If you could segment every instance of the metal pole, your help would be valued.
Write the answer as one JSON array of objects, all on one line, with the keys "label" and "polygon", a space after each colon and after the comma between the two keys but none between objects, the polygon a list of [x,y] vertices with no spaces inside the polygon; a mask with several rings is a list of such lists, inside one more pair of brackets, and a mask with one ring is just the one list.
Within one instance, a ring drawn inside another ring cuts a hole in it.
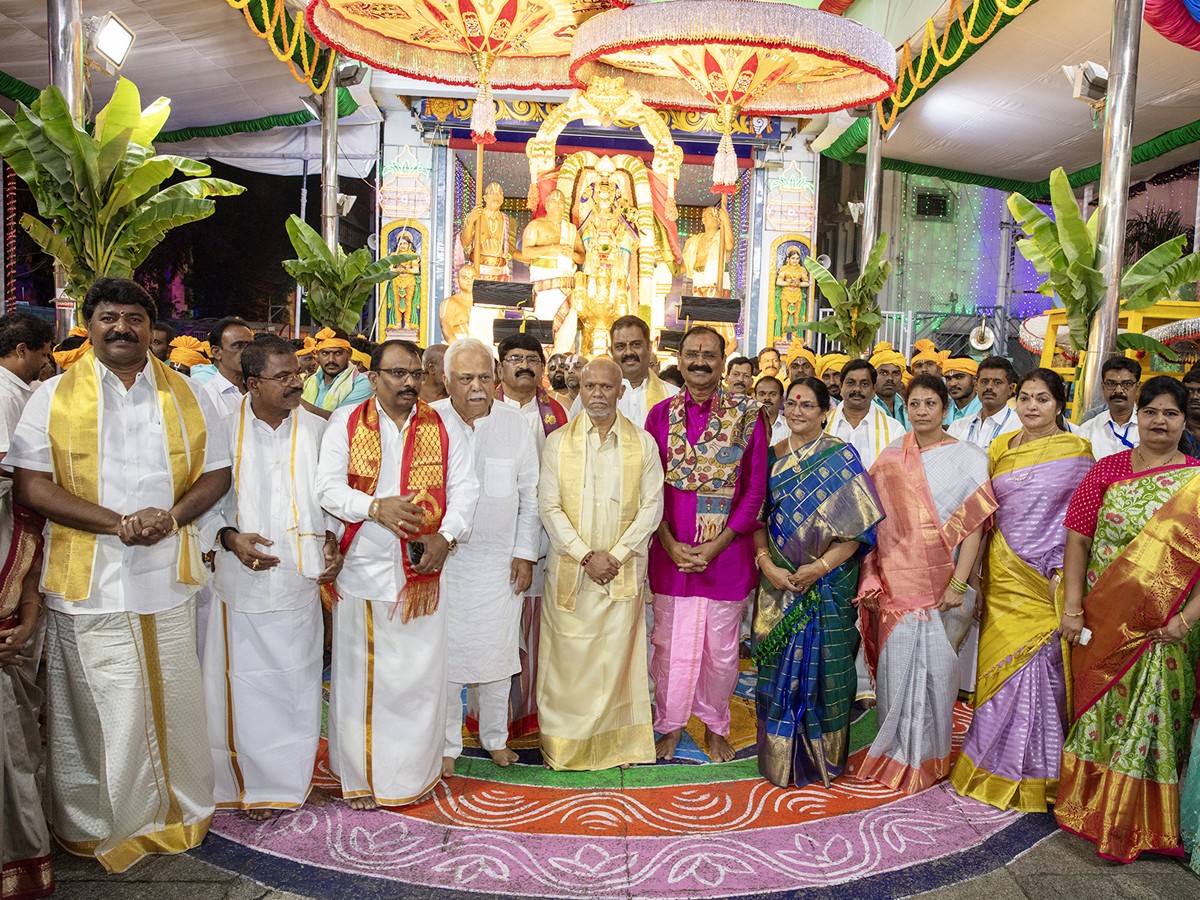
[{"label": "metal pole", "polygon": [[[82,0],[47,0],[49,64],[50,83],[60,88],[75,123],[83,124],[85,84],[84,76],[83,29]],[[56,310],[56,342],[65,339],[70,329],[76,324],[77,310],[64,302]],[[66,278],[61,266],[56,263],[54,267],[55,292],[57,300],[66,301],[65,285]]]},{"label": "metal pole", "polygon": [[1077,422],[1088,412],[1102,404],[1100,376],[1103,361],[1114,352],[1119,312],[1120,288],[1127,206],[1140,34],[1145,0],[1114,0],[1111,33],[1110,66],[1102,153],[1096,263],[1106,285],[1105,295],[1092,324],[1082,376],[1082,399],[1077,395],[1073,416]]},{"label": "metal pole", "polygon": [[1014,263],[1013,254],[1014,245],[1013,238],[1014,221],[1011,212],[1005,202],[1002,206],[1001,220],[999,224],[1001,236],[999,260],[1001,268],[998,281],[996,302],[994,316],[995,343],[989,355],[1008,356],[1008,309],[1011,297],[1013,267]]},{"label": "metal pole", "polygon": [[1194,220],[1194,231],[1192,252],[1200,252],[1200,162],[1198,162],[1197,171],[1197,189],[1196,204]]},{"label": "metal pole", "polygon": [[[301,338],[301,314],[303,299],[303,290],[298,282],[294,295],[293,334],[295,338]],[[301,221],[306,218],[308,187],[309,162],[306,155],[302,162],[302,184],[300,194],[300,207],[299,214]]]},{"label": "metal pole", "polygon": [[883,136],[879,122],[879,108],[877,104],[871,108],[865,165],[864,202],[860,271],[865,269],[867,258],[879,235],[882,200],[882,154]]},{"label": "metal pole", "polygon": [[337,105],[338,79],[336,70],[337,54],[331,54],[329,65],[336,68],[322,99],[321,134],[322,146],[321,169],[322,203],[321,209],[322,237],[330,249],[336,250],[338,243],[338,232],[339,220],[337,208],[338,180],[338,118]]}]

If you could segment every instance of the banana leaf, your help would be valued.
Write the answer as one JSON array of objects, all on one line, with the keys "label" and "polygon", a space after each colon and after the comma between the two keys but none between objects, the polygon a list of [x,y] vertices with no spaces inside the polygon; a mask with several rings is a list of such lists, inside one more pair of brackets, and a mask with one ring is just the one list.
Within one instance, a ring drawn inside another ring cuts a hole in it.
[{"label": "banana leaf", "polygon": [[1058,167],[1050,175],[1051,204],[1055,214],[1055,223],[1059,241],[1068,264],[1080,263],[1089,267],[1094,266],[1096,253],[1095,242],[1089,235],[1087,226],[1081,215],[1066,173],[1062,167]]},{"label": "banana leaf", "polygon": [[1166,345],[1155,339],[1142,334],[1132,333],[1122,333],[1117,335],[1115,344],[1117,349],[1122,351],[1132,349],[1132,350],[1158,354],[1169,362],[1178,363],[1180,359],[1177,354]]}]

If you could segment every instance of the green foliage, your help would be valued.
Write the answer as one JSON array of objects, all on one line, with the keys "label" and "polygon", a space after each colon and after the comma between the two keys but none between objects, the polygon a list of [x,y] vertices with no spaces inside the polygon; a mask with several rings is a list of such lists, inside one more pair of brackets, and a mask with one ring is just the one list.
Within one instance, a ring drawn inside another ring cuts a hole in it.
[{"label": "green foliage", "polygon": [[[95,279],[104,275],[128,278],[171,229],[208,217],[215,211],[213,197],[241,194],[245,188],[225,180],[209,178],[210,168],[202,163],[177,156],[155,154],[153,142],[170,114],[169,100],[161,98],[142,110],[139,92],[132,81],[119,79],[111,101],[97,116],[92,134],[74,121],[59,88],[47,86],[29,108],[21,103],[11,118],[0,109],[0,154],[30,190],[37,204],[38,216],[24,215],[20,223],[42,250],[56,259],[65,272],[67,295],[80,300]],[[161,184],[178,172],[191,177],[160,191]]]},{"label": "green foliage", "polygon": [[851,284],[838,280],[823,266],[811,257],[805,260],[805,265],[821,293],[833,310],[833,315],[819,321],[802,323],[798,328],[820,332],[839,342],[845,353],[853,358],[860,357],[873,347],[877,333],[883,322],[883,316],[877,298],[891,272],[891,263],[882,259],[888,245],[888,234],[882,233],[873,247],[860,276]]},{"label": "green foliage", "polygon": [[[1103,301],[1106,290],[1104,278],[1096,266],[1097,247],[1096,234],[1097,214],[1083,221],[1064,170],[1060,166],[1050,174],[1052,218],[1018,192],[1009,196],[1008,205],[1016,221],[1021,224],[1027,236],[1017,241],[1017,248],[1046,280],[1037,290],[1046,296],[1058,296],[1064,307],[1072,348],[1077,351],[1086,349],[1092,322]],[[1181,235],[1159,243],[1122,272],[1120,288],[1123,310],[1139,310],[1176,296],[1180,287],[1200,278],[1200,254],[1182,255],[1186,237]],[[1139,335],[1120,335],[1117,347],[1153,351],[1173,359],[1173,354],[1161,343]]]},{"label": "green foliage", "polygon": [[287,233],[298,258],[284,261],[282,266],[304,290],[306,304],[314,321],[322,325],[351,332],[356,328],[361,318],[363,308],[372,293],[373,286],[395,277],[392,267],[418,258],[417,254],[397,254],[374,260],[371,251],[364,247],[347,254],[340,246],[333,251],[327,246],[321,236],[298,216],[292,214],[286,224]]}]

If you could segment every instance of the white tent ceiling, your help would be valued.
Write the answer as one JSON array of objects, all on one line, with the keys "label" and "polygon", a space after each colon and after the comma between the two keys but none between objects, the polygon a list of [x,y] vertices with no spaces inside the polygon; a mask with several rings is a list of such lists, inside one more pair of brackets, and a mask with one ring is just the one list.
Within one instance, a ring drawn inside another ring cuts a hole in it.
[{"label": "white tent ceiling", "polygon": [[[1091,109],[1082,101],[1074,99],[1061,67],[1091,60],[1108,67],[1111,3],[1106,0],[1056,0],[1036,3],[998,32],[975,54],[900,114],[901,125],[885,146],[884,156],[934,166],[1030,181],[1042,181],[1059,164],[1071,172],[1101,161],[1102,128],[1093,130]],[[1146,25],[1142,26],[1133,143],[1140,143],[1200,118],[1200,53],[1172,44]],[[1200,157],[1200,144],[1194,144],[1134,168],[1134,181]]]}]

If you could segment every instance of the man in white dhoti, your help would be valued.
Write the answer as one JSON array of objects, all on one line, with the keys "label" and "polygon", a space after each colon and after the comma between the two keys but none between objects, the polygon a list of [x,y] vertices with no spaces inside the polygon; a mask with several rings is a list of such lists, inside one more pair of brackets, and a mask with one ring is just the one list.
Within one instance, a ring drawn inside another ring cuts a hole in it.
[{"label": "man in white dhoti", "polygon": [[446,735],[442,775],[454,774],[454,761],[461,755],[463,723],[462,689],[465,684],[477,717],[481,744],[499,767],[514,763],[518,756],[507,747],[512,676],[520,672],[519,641],[523,598],[532,581],[533,566],[538,556],[540,529],[537,506],[538,450],[522,414],[494,398],[494,362],[490,349],[478,339],[464,337],[450,346],[445,357],[448,398],[432,405],[448,426],[459,430],[471,449],[480,490],[470,537],[447,559],[443,578],[448,632]]},{"label": "man in white dhoti", "polygon": [[376,347],[368,377],[376,395],[355,406],[335,409],[323,438],[316,487],[323,507],[347,526],[340,545],[346,561],[336,583],[339,598],[333,614],[334,639],[330,710],[330,762],[352,809],[405,805],[424,797],[441,778],[446,712],[446,614],[440,599],[440,575],[446,559],[469,529],[479,489],[469,448],[457,429],[448,429],[436,412],[417,397],[424,373],[418,348],[408,341],[389,340]]},{"label": "man in white dhoti", "polygon": [[537,683],[541,749],[545,762],[554,769],[590,770],[655,762],[655,747],[650,705],[643,607],[648,543],[663,517],[663,472],[655,440],[618,411],[623,371],[609,359],[597,359],[586,366],[580,383],[585,413],[550,436],[543,456],[538,504],[551,544],[542,622]]},{"label": "man in white dhoti", "polygon": [[53,834],[68,851],[98,859],[109,871],[124,871],[150,852],[182,852],[201,843],[213,813],[213,771],[207,747],[201,674],[195,651],[195,620],[191,597],[205,577],[194,520],[225,494],[231,481],[224,426],[205,395],[148,353],[156,308],[148,294],[133,281],[104,277],[89,289],[82,308],[92,347],[68,372],[47,382],[28,402],[5,460],[15,471],[15,500],[47,518],[43,590],[49,612],[46,643],[49,712],[48,783]]},{"label": "man in white dhoti", "polygon": [[[0,474],[0,634],[0,863],[3,897],[39,898],[53,892],[50,838],[43,811],[37,773],[42,755],[38,722],[43,697],[36,681],[42,643],[43,602],[38,587],[41,571],[40,538],[34,516],[12,504],[10,478]],[[52,359],[53,325],[28,313],[16,312],[0,317],[0,460],[7,452],[22,412],[36,385],[42,366]]]},{"label": "man in white dhoti", "polygon": [[203,663],[209,739],[215,774],[216,807],[242,809],[253,819],[267,819],[273,810],[297,808],[309,797],[321,726],[323,631],[319,585],[334,580],[341,563],[337,539],[340,523],[322,509],[316,495],[317,457],[326,421],[300,407],[303,378],[291,344],[270,335],[252,342],[239,359],[248,393],[229,422],[229,451],[233,464],[233,488],[204,519],[205,546],[216,547],[213,606]]}]

